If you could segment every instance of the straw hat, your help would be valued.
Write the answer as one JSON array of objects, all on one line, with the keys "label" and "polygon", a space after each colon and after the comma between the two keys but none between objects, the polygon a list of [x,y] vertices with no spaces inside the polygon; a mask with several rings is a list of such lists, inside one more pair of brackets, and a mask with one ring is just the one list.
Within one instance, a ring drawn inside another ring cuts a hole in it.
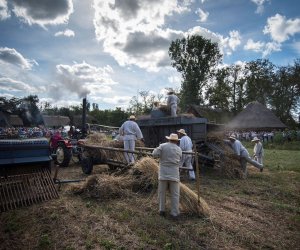
[{"label": "straw hat", "polygon": [[170,136],[166,136],[167,139],[171,141],[178,141],[181,139],[179,139],[177,134],[173,133],[171,133]]},{"label": "straw hat", "polygon": [[131,116],[127,119],[131,120],[135,120],[137,118],[133,115],[129,115]]},{"label": "straw hat", "polygon": [[174,94],[174,90],[173,89],[169,89],[168,93],[166,94],[169,95]]},{"label": "straw hat", "polygon": [[180,133],[184,135],[187,135],[184,129],[181,129],[176,132]]},{"label": "straw hat", "polygon": [[257,137],[254,137],[252,141],[253,142],[259,141],[261,140]]},{"label": "straw hat", "polygon": [[231,135],[227,138],[234,140],[236,140],[236,136],[233,134]]}]

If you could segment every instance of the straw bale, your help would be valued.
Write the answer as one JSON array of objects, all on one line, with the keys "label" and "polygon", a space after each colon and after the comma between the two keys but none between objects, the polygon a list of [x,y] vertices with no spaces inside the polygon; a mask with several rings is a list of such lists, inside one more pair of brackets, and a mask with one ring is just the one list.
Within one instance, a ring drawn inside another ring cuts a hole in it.
[{"label": "straw bale", "polygon": [[86,144],[90,144],[104,146],[108,145],[109,141],[107,137],[104,133],[100,133],[96,132],[97,133],[92,133],[87,136],[86,140]]},{"label": "straw bale", "polygon": [[180,182],[180,204],[182,208],[186,211],[193,214],[197,214],[199,216],[209,217],[210,215],[210,209],[208,205],[205,200],[200,197],[198,198],[197,194],[189,188],[184,184]]},{"label": "straw bale", "polygon": [[158,185],[158,163],[155,159],[148,157],[144,157],[137,161],[133,167],[131,172],[134,177],[135,180],[133,188],[133,191],[148,191],[156,189]]}]

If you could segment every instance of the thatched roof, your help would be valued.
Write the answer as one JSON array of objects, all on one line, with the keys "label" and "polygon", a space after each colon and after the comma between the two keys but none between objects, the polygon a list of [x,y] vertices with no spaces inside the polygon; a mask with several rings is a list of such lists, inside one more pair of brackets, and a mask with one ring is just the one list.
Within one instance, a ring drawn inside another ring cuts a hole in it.
[{"label": "thatched roof", "polygon": [[208,119],[208,123],[224,124],[228,122],[231,117],[232,119],[232,115],[230,112],[215,108],[213,108],[206,106],[194,105],[190,105],[187,110],[187,111],[185,112],[194,114],[194,116]]},{"label": "thatched roof", "polygon": [[70,118],[66,116],[62,116],[46,115],[41,115],[43,116],[44,124],[47,127],[58,127],[65,126],[70,124]]},{"label": "thatched roof", "polygon": [[22,119],[17,115],[11,115],[8,117],[8,121],[11,126],[22,126],[24,125]]},{"label": "thatched roof", "polygon": [[249,103],[246,108],[233,118],[226,126],[227,129],[279,129],[286,128],[287,126],[281,122],[279,118],[274,115],[273,112],[268,109],[263,105],[260,103],[256,101]]},{"label": "thatched roof", "polygon": [[[73,125],[77,127],[81,127],[82,125],[82,115],[74,115],[73,118]],[[88,114],[86,116],[86,122],[88,123],[95,124],[99,124],[99,121],[95,118],[92,116]]]}]

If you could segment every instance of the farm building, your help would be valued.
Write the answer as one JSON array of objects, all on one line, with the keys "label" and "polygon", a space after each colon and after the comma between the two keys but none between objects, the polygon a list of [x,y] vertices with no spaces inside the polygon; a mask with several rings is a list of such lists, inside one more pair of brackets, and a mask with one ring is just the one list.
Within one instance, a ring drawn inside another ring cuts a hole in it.
[{"label": "farm building", "polygon": [[285,129],[287,126],[281,122],[279,118],[275,116],[273,112],[260,103],[256,101],[255,101],[248,104],[245,109],[235,116],[226,126],[227,129],[239,130],[248,129],[262,130],[271,129]]},{"label": "farm building", "polygon": [[70,118],[66,116],[52,115],[42,115],[45,127],[60,127],[65,126],[70,124]]}]

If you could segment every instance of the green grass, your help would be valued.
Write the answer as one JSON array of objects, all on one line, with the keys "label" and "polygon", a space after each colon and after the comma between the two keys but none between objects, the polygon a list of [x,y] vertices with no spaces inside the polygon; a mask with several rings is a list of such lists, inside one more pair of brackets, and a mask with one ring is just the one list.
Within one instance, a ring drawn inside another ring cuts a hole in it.
[{"label": "green grass", "polygon": [[[264,165],[268,170],[273,171],[291,171],[300,172],[300,149],[298,150],[288,150],[272,149],[268,149],[264,148]],[[253,147],[247,147],[247,149],[250,155],[252,155],[253,151]]]}]

